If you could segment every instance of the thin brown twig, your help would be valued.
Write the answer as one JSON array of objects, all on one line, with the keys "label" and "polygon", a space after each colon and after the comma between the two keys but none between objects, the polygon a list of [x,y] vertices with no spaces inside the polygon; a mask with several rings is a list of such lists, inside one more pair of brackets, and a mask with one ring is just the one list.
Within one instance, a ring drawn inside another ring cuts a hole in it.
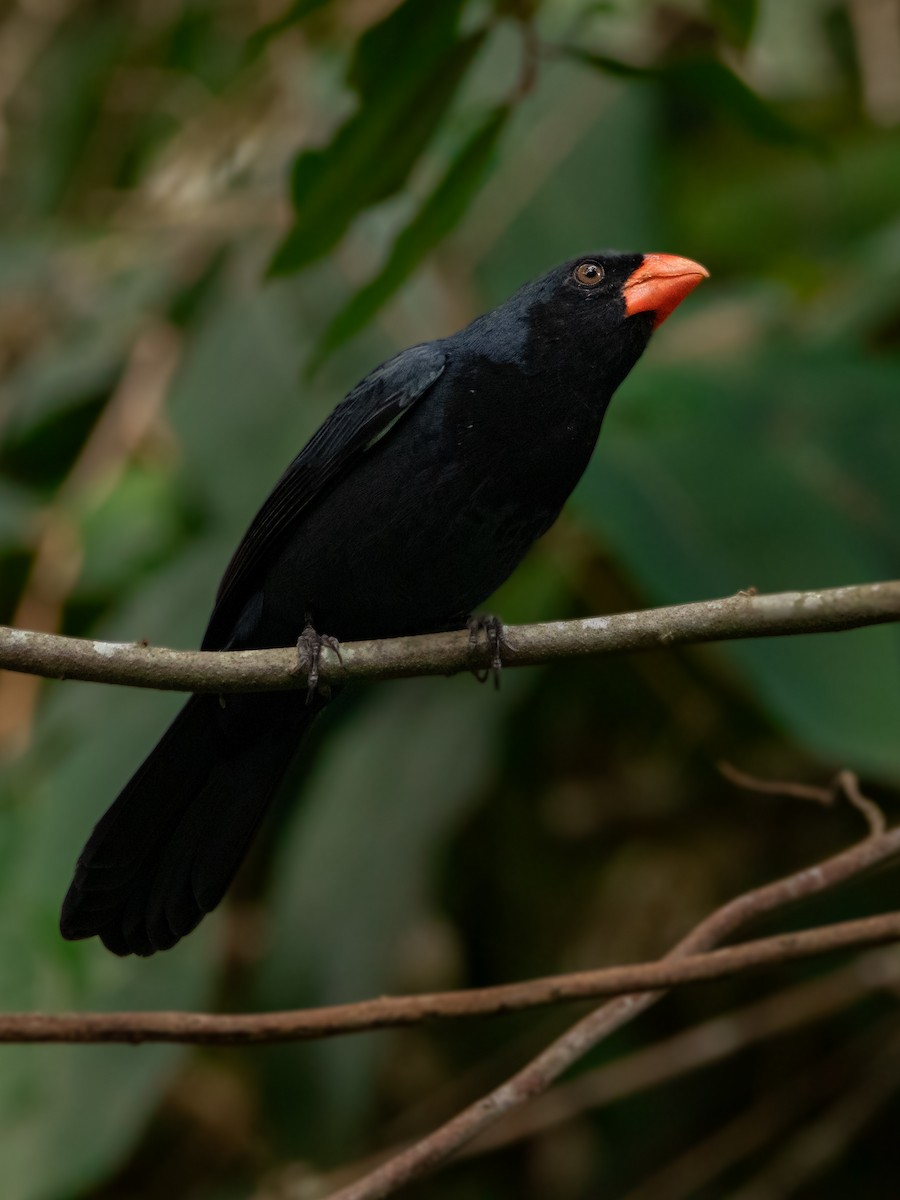
[{"label": "thin brown twig", "polygon": [[765,795],[807,800],[829,807],[834,804],[835,792],[833,785],[825,786],[788,781],[762,779],[740,769],[728,761],[720,760],[716,765],[717,770],[728,781],[745,790]]},{"label": "thin brown twig", "polygon": [[831,808],[842,794],[847,800],[864,818],[872,836],[877,836],[884,832],[886,825],[885,815],[876,803],[862,793],[856,773],[845,769],[839,771],[827,786],[806,784],[789,781],[765,780],[742,771],[724,759],[716,764],[721,775],[743,789],[763,794],[810,800]]},{"label": "thin brown twig", "polygon": [[[545,1091],[565,1071],[607,1037],[655,1003],[664,993],[660,990],[619,996],[598,1008],[569,1029],[517,1073],[425,1137],[353,1183],[332,1194],[331,1200],[380,1200],[437,1169],[475,1137],[504,1116]],[[706,918],[662,960],[662,964],[680,961],[709,950],[749,922],[805,897],[821,894],[896,853],[895,830],[886,835],[871,836],[838,855],[788,877],[739,896]]]},{"label": "thin brown twig", "polygon": [[[506,667],[539,665],[558,660],[736,639],[841,631],[900,620],[900,580],[816,591],[755,595],[742,594],[716,600],[579,620],[510,627],[502,658]],[[132,643],[104,643],[0,626],[0,668],[46,676],[169,690],[213,693],[288,690],[306,687],[294,648],[229,652],[176,651]],[[431,674],[442,675],[489,665],[490,648],[470,645],[467,631],[343,644],[340,657],[325,649],[319,670],[322,682],[342,682],[353,679],[381,680]]]},{"label": "thin brown twig", "polygon": [[[761,967],[784,964],[827,953],[882,944],[900,939],[900,911],[792,933],[781,934],[718,950],[685,954],[676,960],[671,955],[661,961],[587,971],[486,988],[404,997],[389,997],[313,1009],[251,1014],[218,1014],[185,1012],[15,1013],[0,1014],[0,1043],[74,1042],[109,1043],[178,1042],[196,1044],[254,1044],[318,1039],[444,1020],[499,1015],[567,1002],[655,990],[727,977]],[[895,853],[900,853],[900,826],[881,839]]]},{"label": "thin brown twig", "polygon": [[870,834],[874,837],[881,835],[886,829],[886,819],[884,813],[876,803],[862,793],[856,774],[848,770],[841,770],[835,778],[835,787],[842,791],[852,806],[862,814],[869,827]]},{"label": "thin brown twig", "polygon": [[[541,1135],[586,1113],[611,1105],[727,1059],[764,1040],[779,1037],[815,1022],[826,1020],[881,989],[896,990],[900,981],[900,952],[894,947],[863,954],[845,967],[781,991],[752,1004],[702,1022],[678,1034],[632,1052],[556,1086],[526,1106],[516,1109],[460,1150],[459,1158],[477,1157]],[[798,1100],[811,1104],[822,1096],[822,1081],[810,1074],[801,1096],[782,1088],[777,1098],[769,1096],[763,1105],[748,1111],[661,1170],[666,1184],[641,1199],[650,1200],[650,1195],[678,1198],[693,1193],[690,1186],[680,1191],[672,1181],[715,1170],[719,1161],[727,1164],[766,1137],[795,1111]],[[364,1159],[315,1177],[318,1189],[337,1188],[382,1164],[411,1142],[408,1137]],[[264,1183],[253,1200],[266,1200],[271,1194]],[[694,1168],[695,1149],[703,1167]],[[647,1186],[657,1184],[655,1174]]]},{"label": "thin brown twig", "polygon": [[900,955],[894,947],[860,956],[849,965],[767,996],[762,1000],[703,1021],[678,1034],[632,1052],[622,1058],[586,1072],[554,1088],[477,1139],[462,1152],[476,1156],[543,1133],[590,1110],[597,1109],[723,1061],[763,1041],[783,1036],[807,1025],[826,1020],[879,990],[896,989],[900,982]]}]

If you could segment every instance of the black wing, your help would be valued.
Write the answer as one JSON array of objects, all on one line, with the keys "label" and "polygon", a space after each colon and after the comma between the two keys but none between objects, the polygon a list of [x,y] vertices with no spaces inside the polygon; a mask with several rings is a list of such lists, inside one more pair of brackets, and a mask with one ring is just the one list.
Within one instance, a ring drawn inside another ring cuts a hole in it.
[{"label": "black wing", "polygon": [[337,406],[289,466],[252,521],[225,571],[202,645],[202,649],[222,649],[232,635],[235,622],[254,591],[255,584],[276,549],[312,502],[319,498],[334,479],[386,433],[434,383],[445,369],[446,355],[437,343],[414,346],[384,363],[361,381]]}]

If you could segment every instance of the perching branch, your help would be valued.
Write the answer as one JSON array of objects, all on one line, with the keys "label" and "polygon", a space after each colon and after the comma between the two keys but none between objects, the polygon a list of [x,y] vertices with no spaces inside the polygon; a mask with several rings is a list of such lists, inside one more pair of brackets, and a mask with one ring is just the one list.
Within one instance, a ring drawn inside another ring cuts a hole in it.
[{"label": "perching branch", "polygon": [[[444,1019],[496,1014],[578,999],[614,997],[572,1027],[510,1079],[434,1131],[332,1196],[332,1200],[377,1200],[434,1171],[499,1120],[547,1090],[571,1066],[603,1040],[659,1000],[668,988],[842,949],[857,948],[900,939],[900,911],[715,949],[755,918],[831,888],[900,853],[900,828],[889,830],[849,776],[840,775],[825,800],[842,791],[870,822],[870,836],[845,852],[787,878],[736,898],[702,922],[661,961],[465,992],[382,999],[307,1011],[238,1015],[164,1013],[0,1014],[0,1042],[130,1042],[255,1043],[315,1038]],[[900,620],[900,580],[844,588],[757,596],[743,593],[722,600],[581,620],[509,628],[504,665],[537,665],[561,659],[741,638],[838,631]],[[303,688],[307,684],[293,649],[227,653],[180,652],[134,644],[109,644],[0,627],[0,667],[32,674],[171,690],[222,693]],[[341,660],[326,650],[320,672],[322,680],[387,679],[487,667],[488,647],[472,647],[465,632],[342,645]]]},{"label": "perching branch", "polygon": [[[727,640],[831,632],[900,621],[900,580],[813,591],[757,595],[742,593],[723,599],[585,619],[509,627],[504,666],[531,666],[566,659]],[[177,651],[134,643],[104,643],[0,626],[0,668],[55,678],[65,678],[167,690],[213,693],[288,690],[306,687],[304,670],[298,668],[294,649],[229,652]],[[465,631],[341,645],[341,662],[331,650],[323,650],[320,680],[335,683],[355,679],[383,680],[422,675],[442,675],[489,666],[490,653],[484,644],[472,647]]]}]

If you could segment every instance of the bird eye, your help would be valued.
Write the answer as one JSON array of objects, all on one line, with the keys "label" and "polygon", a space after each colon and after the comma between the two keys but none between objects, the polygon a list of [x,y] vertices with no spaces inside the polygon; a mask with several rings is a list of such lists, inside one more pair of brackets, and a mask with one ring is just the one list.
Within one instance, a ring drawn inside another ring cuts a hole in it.
[{"label": "bird eye", "polygon": [[586,261],[579,264],[574,271],[574,278],[581,284],[588,287],[594,287],[602,281],[604,277],[604,270],[596,261]]}]

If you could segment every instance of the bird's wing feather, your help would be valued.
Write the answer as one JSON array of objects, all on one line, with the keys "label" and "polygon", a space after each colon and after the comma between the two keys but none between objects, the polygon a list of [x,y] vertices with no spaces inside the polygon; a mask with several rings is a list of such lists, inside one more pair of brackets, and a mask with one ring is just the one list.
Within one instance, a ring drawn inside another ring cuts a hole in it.
[{"label": "bird's wing feather", "polygon": [[446,354],[439,344],[431,343],[413,347],[395,356],[369,374],[341,401],[286,470],[254,518],[225,571],[203,643],[203,649],[222,649],[232,635],[234,624],[253,592],[252,586],[285,537],[311,503],[320,498],[335,478],[385,435],[433,385],[445,368]]}]

